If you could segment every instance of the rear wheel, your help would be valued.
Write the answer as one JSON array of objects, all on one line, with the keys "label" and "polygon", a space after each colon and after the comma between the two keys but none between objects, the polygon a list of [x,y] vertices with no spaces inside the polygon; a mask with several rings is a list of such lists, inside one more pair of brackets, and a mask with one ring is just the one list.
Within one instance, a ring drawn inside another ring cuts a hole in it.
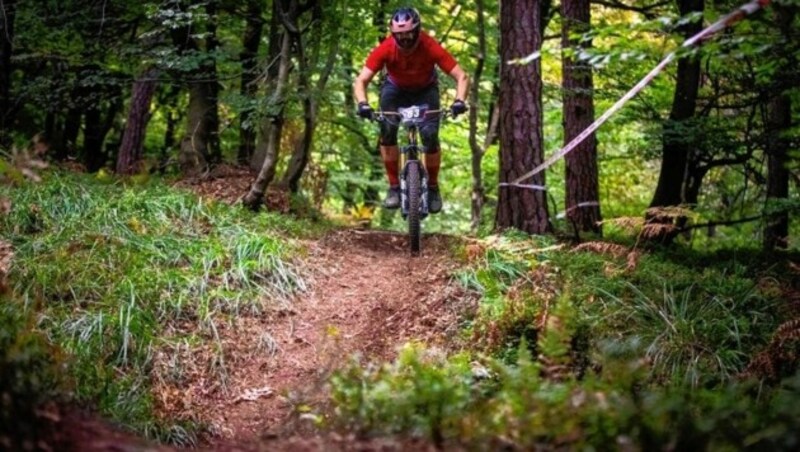
[{"label": "rear wheel", "polygon": [[408,161],[406,177],[406,181],[408,193],[408,221],[410,249],[413,256],[419,254],[421,237],[420,223],[421,179],[420,162],[416,160]]}]

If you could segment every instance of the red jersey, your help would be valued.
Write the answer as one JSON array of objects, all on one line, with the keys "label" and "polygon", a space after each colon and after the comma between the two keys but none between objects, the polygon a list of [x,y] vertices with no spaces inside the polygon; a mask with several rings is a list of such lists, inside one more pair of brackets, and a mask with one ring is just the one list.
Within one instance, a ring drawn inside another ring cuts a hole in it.
[{"label": "red jersey", "polygon": [[417,46],[411,52],[406,52],[399,48],[392,37],[385,39],[382,43],[372,50],[367,58],[365,66],[372,71],[376,73],[385,67],[388,74],[389,81],[401,89],[419,90],[427,87],[436,82],[435,65],[447,74],[458,64],[450,53],[446,50],[432,37],[421,30]]}]

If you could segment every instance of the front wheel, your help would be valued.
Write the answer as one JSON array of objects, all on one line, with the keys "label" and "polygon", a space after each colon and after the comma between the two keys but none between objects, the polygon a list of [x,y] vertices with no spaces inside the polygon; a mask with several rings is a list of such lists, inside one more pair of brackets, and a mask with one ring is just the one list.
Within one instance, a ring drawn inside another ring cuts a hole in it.
[{"label": "front wheel", "polygon": [[407,163],[406,183],[408,194],[408,214],[407,218],[408,222],[410,248],[412,255],[419,255],[421,238],[421,218],[420,213],[421,191],[421,173],[420,162],[416,160],[412,160]]}]

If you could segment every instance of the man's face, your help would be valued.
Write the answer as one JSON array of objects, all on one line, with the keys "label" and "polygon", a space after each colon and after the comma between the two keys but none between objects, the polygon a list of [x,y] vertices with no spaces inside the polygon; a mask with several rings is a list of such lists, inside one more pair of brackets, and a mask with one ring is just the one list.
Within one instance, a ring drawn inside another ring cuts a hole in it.
[{"label": "man's face", "polygon": [[406,32],[400,32],[394,33],[394,37],[397,43],[400,47],[404,49],[408,49],[412,48],[415,43],[414,36],[414,31],[408,31]]}]

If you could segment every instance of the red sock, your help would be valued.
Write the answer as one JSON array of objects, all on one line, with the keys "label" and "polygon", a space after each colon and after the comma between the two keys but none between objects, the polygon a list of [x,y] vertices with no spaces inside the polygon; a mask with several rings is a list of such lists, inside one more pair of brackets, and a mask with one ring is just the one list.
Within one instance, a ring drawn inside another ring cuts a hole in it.
[{"label": "red sock", "polygon": [[389,181],[390,186],[396,187],[400,185],[399,178],[399,162],[395,160],[396,161],[384,161],[384,165],[386,170],[387,177]]},{"label": "red sock", "polygon": [[438,178],[440,166],[440,160],[426,159],[426,170],[428,174],[428,186],[434,187],[438,186]]}]

